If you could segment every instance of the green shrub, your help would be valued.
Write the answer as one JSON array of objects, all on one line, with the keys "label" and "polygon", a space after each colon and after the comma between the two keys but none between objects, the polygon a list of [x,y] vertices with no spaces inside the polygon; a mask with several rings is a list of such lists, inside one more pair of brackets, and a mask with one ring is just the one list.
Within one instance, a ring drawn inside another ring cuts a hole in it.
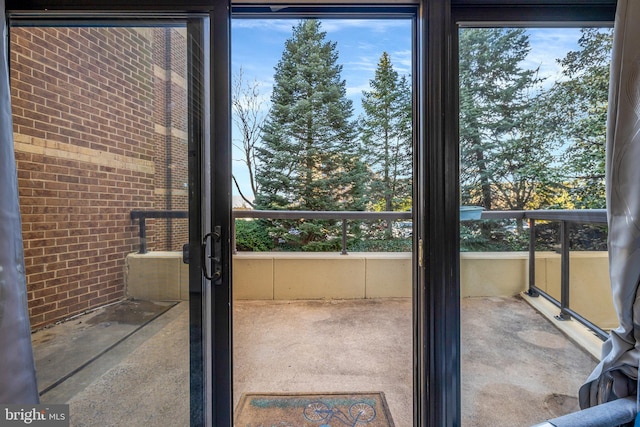
[{"label": "green shrub", "polygon": [[235,231],[236,239],[236,249],[239,251],[270,251],[274,246],[273,241],[267,230],[267,224],[265,224],[263,220],[236,220],[236,227]]},{"label": "green shrub", "polygon": [[350,241],[348,244],[348,251],[353,252],[412,252],[412,238],[396,238],[394,239],[366,239]]}]

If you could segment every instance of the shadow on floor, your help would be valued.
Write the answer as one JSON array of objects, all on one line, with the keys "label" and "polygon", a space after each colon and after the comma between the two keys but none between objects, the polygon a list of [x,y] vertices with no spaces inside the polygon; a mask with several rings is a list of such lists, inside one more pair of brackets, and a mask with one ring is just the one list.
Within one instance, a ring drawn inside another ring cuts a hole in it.
[{"label": "shadow on floor", "polygon": [[169,309],[177,303],[126,300],[67,320],[54,326],[34,332],[32,336],[37,373],[39,393],[44,394],[66,380]]}]

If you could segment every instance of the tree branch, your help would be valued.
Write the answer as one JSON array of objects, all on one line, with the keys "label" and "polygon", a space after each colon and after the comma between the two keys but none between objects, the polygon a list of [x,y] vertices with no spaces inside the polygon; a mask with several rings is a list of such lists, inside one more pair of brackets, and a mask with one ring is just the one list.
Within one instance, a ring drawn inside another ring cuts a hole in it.
[{"label": "tree branch", "polygon": [[241,198],[246,202],[253,208],[255,208],[255,204],[246,197],[245,196],[240,188],[240,187],[236,178],[233,174],[232,177],[232,178]]}]

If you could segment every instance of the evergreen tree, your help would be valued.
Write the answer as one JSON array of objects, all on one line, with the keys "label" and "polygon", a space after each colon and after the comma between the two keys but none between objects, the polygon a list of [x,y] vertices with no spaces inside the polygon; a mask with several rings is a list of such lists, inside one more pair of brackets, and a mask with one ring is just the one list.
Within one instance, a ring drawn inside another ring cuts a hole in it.
[{"label": "evergreen tree", "polygon": [[[263,126],[262,143],[258,152],[262,160],[255,174],[259,189],[257,204],[260,209],[319,210],[360,210],[364,209],[363,184],[366,171],[360,159],[353,124],[350,119],[353,114],[352,102],[346,98],[346,83],[341,78],[342,66],[338,64],[338,53],[335,42],[325,41],[326,33],[321,31],[319,21],[312,19],[299,22],[294,28],[292,37],[286,41],[282,56],[275,69],[273,92],[271,98],[272,107]],[[334,246],[327,238],[339,234],[331,222],[315,222],[301,221],[294,223],[283,221],[280,225],[279,238],[307,250],[328,249]]]},{"label": "evergreen tree", "polygon": [[461,155],[461,192],[462,204],[482,205],[486,209],[514,209],[537,208],[551,193],[557,179],[553,155],[554,139],[550,138],[543,107],[547,103],[544,94],[540,91],[537,70],[522,69],[521,64],[530,50],[528,37],[524,29],[492,28],[488,29],[464,29],[460,36],[460,133]]},{"label": "evergreen tree", "polygon": [[[412,111],[411,88],[405,76],[401,78],[393,68],[389,55],[384,51],[376,69],[374,79],[370,80],[370,91],[363,91],[362,103],[364,114],[360,121],[360,128],[365,160],[373,174],[368,196],[370,204],[388,211],[398,210],[407,205],[411,198],[412,158]],[[391,237],[391,220],[387,224],[387,237]]]},{"label": "evergreen tree", "polygon": [[606,204],[605,194],[606,121],[608,102],[608,94],[612,39],[612,30],[603,30],[592,28],[581,29],[581,37],[578,43],[580,49],[569,53],[562,59],[558,61],[562,66],[564,79],[555,83],[550,92],[551,103],[550,114],[556,124],[558,137],[566,141],[568,146],[564,160],[565,170],[569,173],[568,181],[569,191],[573,205],[577,208],[604,208]]},{"label": "evergreen tree", "polygon": [[547,208],[554,204],[561,189],[557,155],[560,144],[553,136],[548,118],[549,101],[546,93],[540,91],[533,94],[523,110],[517,113],[517,125],[502,139],[502,143],[497,143],[492,155],[491,170],[493,174],[491,180],[494,207],[498,209],[515,210]]},{"label": "evergreen tree", "polygon": [[[560,186],[558,153],[559,143],[552,130],[554,123],[548,119],[549,97],[543,90],[536,69],[524,69],[522,65],[530,50],[528,35],[524,29],[495,28],[487,29],[463,29],[460,34],[460,141],[461,173],[461,204],[481,205],[486,209],[501,209],[510,210],[533,209],[550,206],[557,198]],[[499,222],[461,223],[462,247],[481,249],[491,241],[505,248],[522,248],[522,220],[516,222],[519,232],[506,238]]]}]

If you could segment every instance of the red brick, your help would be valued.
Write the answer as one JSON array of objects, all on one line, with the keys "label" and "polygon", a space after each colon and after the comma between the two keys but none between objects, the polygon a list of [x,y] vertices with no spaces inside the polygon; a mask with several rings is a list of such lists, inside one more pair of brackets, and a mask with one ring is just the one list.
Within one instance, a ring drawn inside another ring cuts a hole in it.
[{"label": "red brick", "polygon": [[90,308],[89,301],[84,301],[76,304],[72,306],[68,307],[69,311],[69,314],[75,314],[80,313],[86,311]]},{"label": "red brick", "polygon": [[52,311],[45,314],[45,318],[52,322],[56,320],[57,319],[61,319],[70,316],[69,309],[65,307],[64,308],[60,308]]},{"label": "red brick", "polygon": [[58,302],[58,307],[69,307],[79,303],[79,298],[77,297],[71,297],[64,300]]},{"label": "red brick", "polygon": [[50,303],[48,304],[39,304],[30,309],[30,310],[31,315],[36,315],[44,313],[52,310],[55,309],[56,305],[55,303]]},{"label": "red brick", "polygon": [[[173,85],[174,123],[164,123],[165,85],[154,85],[153,64],[163,67],[165,59],[161,46],[155,46],[131,29],[83,28],[16,28],[11,40],[12,80],[15,131],[23,134],[85,147],[138,160],[155,161],[156,171],[166,171],[164,139],[154,134],[154,124],[183,129],[186,125],[185,90]],[[164,208],[165,197],[154,197],[155,188],[164,188],[166,175],[143,174],[115,165],[101,165],[85,162],[79,158],[62,158],[17,152],[25,250],[25,263],[29,270],[28,288],[36,292],[55,284],[58,294],[51,294],[51,298],[62,297],[69,309],[47,307],[45,312],[31,309],[32,323],[37,325],[56,320],[56,316],[62,316],[122,298],[124,294],[124,258],[138,245],[137,226],[129,220],[129,211],[134,208]],[[156,248],[167,249],[164,236],[165,225],[149,221],[148,240]],[[183,62],[172,67],[174,72],[185,73],[184,51],[170,56]],[[186,181],[186,168],[178,166],[172,170],[177,183]],[[186,160],[186,148],[172,152],[176,165]],[[174,49],[184,48],[184,34],[174,35]],[[173,233],[185,233],[183,238],[175,235],[174,240],[186,240],[187,229],[176,226],[174,221]],[[186,208],[176,196],[172,206]],[[147,56],[141,58],[139,46],[142,42]],[[43,276],[47,273],[55,273],[55,278]],[[67,300],[77,296],[78,302]]]}]

